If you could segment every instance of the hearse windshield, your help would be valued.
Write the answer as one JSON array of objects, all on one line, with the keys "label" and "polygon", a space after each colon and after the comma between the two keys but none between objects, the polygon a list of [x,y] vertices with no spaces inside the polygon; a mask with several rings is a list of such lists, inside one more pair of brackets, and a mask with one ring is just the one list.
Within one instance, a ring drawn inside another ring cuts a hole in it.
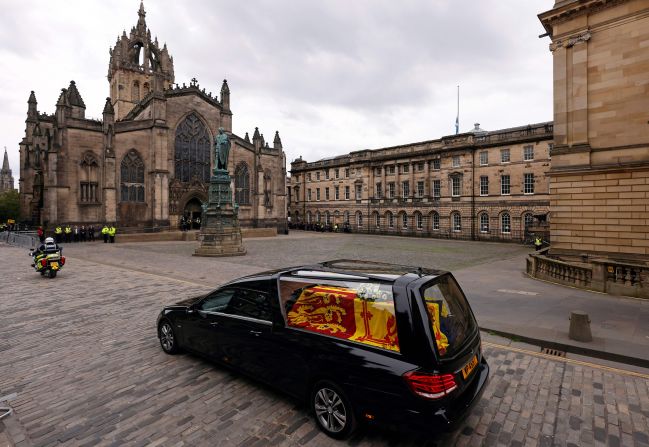
[{"label": "hearse windshield", "polygon": [[425,306],[438,354],[442,358],[452,356],[461,349],[468,337],[472,335],[477,325],[464,295],[453,277],[449,275],[443,275],[422,287],[421,292]]}]

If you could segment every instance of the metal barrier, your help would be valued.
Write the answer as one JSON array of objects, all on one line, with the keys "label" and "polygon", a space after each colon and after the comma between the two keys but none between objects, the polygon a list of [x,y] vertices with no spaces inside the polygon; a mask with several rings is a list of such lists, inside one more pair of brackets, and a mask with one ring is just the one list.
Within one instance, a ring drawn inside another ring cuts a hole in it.
[{"label": "metal barrier", "polygon": [[10,232],[6,231],[0,233],[0,241],[7,243],[7,244],[12,245],[29,248],[33,248],[37,246],[39,242],[39,240],[35,232],[30,231],[28,232]]}]

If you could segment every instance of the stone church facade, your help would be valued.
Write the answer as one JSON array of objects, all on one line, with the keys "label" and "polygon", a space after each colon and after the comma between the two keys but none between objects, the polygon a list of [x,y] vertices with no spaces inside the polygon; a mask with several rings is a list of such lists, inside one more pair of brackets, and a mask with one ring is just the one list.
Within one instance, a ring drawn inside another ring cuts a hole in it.
[{"label": "stone church facade", "polygon": [[270,146],[256,127],[251,140],[247,132],[243,138],[232,133],[232,115],[228,82],[224,80],[218,97],[201,89],[196,79],[180,86],[174,83],[174,61],[164,44],[162,48],[146,26],[144,9],[141,3],[137,24],[128,35],[124,32],[111,50],[108,74],[110,95],[106,100],[101,121],[85,118],[86,107],[75,81],[62,90],[53,114],[39,113],[34,92],[29,96],[25,135],[20,144],[20,195],[22,220],[46,225],[115,223],[118,227],[161,228],[177,228],[182,214],[195,218],[200,216],[201,204],[207,201],[208,184],[214,162],[213,140],[221,126],[233,142],[228,164],[242,227],[275,227],[282,231],[286,224],[286,161],[278,131]]}]

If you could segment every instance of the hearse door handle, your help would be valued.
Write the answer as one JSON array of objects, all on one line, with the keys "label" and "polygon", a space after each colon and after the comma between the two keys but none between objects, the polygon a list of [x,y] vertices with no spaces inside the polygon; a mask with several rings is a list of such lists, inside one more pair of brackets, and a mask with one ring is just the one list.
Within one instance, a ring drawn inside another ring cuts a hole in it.
[{"label": "hearse door handle", "polygon": [[260,331],[250,330],[249,333],[252,334],[257,337],[261,335],[262,332]]},{"label": "hearse door handle", "polygon": [[219,326],[220,323],[216,321],[208,323],[211,324],[209,325],[215,327]]}]

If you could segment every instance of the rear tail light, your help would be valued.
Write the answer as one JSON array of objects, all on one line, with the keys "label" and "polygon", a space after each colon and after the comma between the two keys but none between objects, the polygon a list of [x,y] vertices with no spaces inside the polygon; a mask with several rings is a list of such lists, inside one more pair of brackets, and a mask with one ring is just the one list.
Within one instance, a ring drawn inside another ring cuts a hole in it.
[{"label": "rear tail light", "polygon": [[47,262],[47,260],[45,259],[41,259],[40,262],[41,266],[44,267],[46,266]]},{"label": "rear tail light", "polygon": [[65,257],[63,256],[62,255],[60,261],[61,265],[65,265]]},{"label": "rear tail light", "polygon": [[432,374],[414,371],[406,372],[403,377],[413,392],[419,396],[429,399],[439,399],[449,394],[458,387],[453,374]]}]

